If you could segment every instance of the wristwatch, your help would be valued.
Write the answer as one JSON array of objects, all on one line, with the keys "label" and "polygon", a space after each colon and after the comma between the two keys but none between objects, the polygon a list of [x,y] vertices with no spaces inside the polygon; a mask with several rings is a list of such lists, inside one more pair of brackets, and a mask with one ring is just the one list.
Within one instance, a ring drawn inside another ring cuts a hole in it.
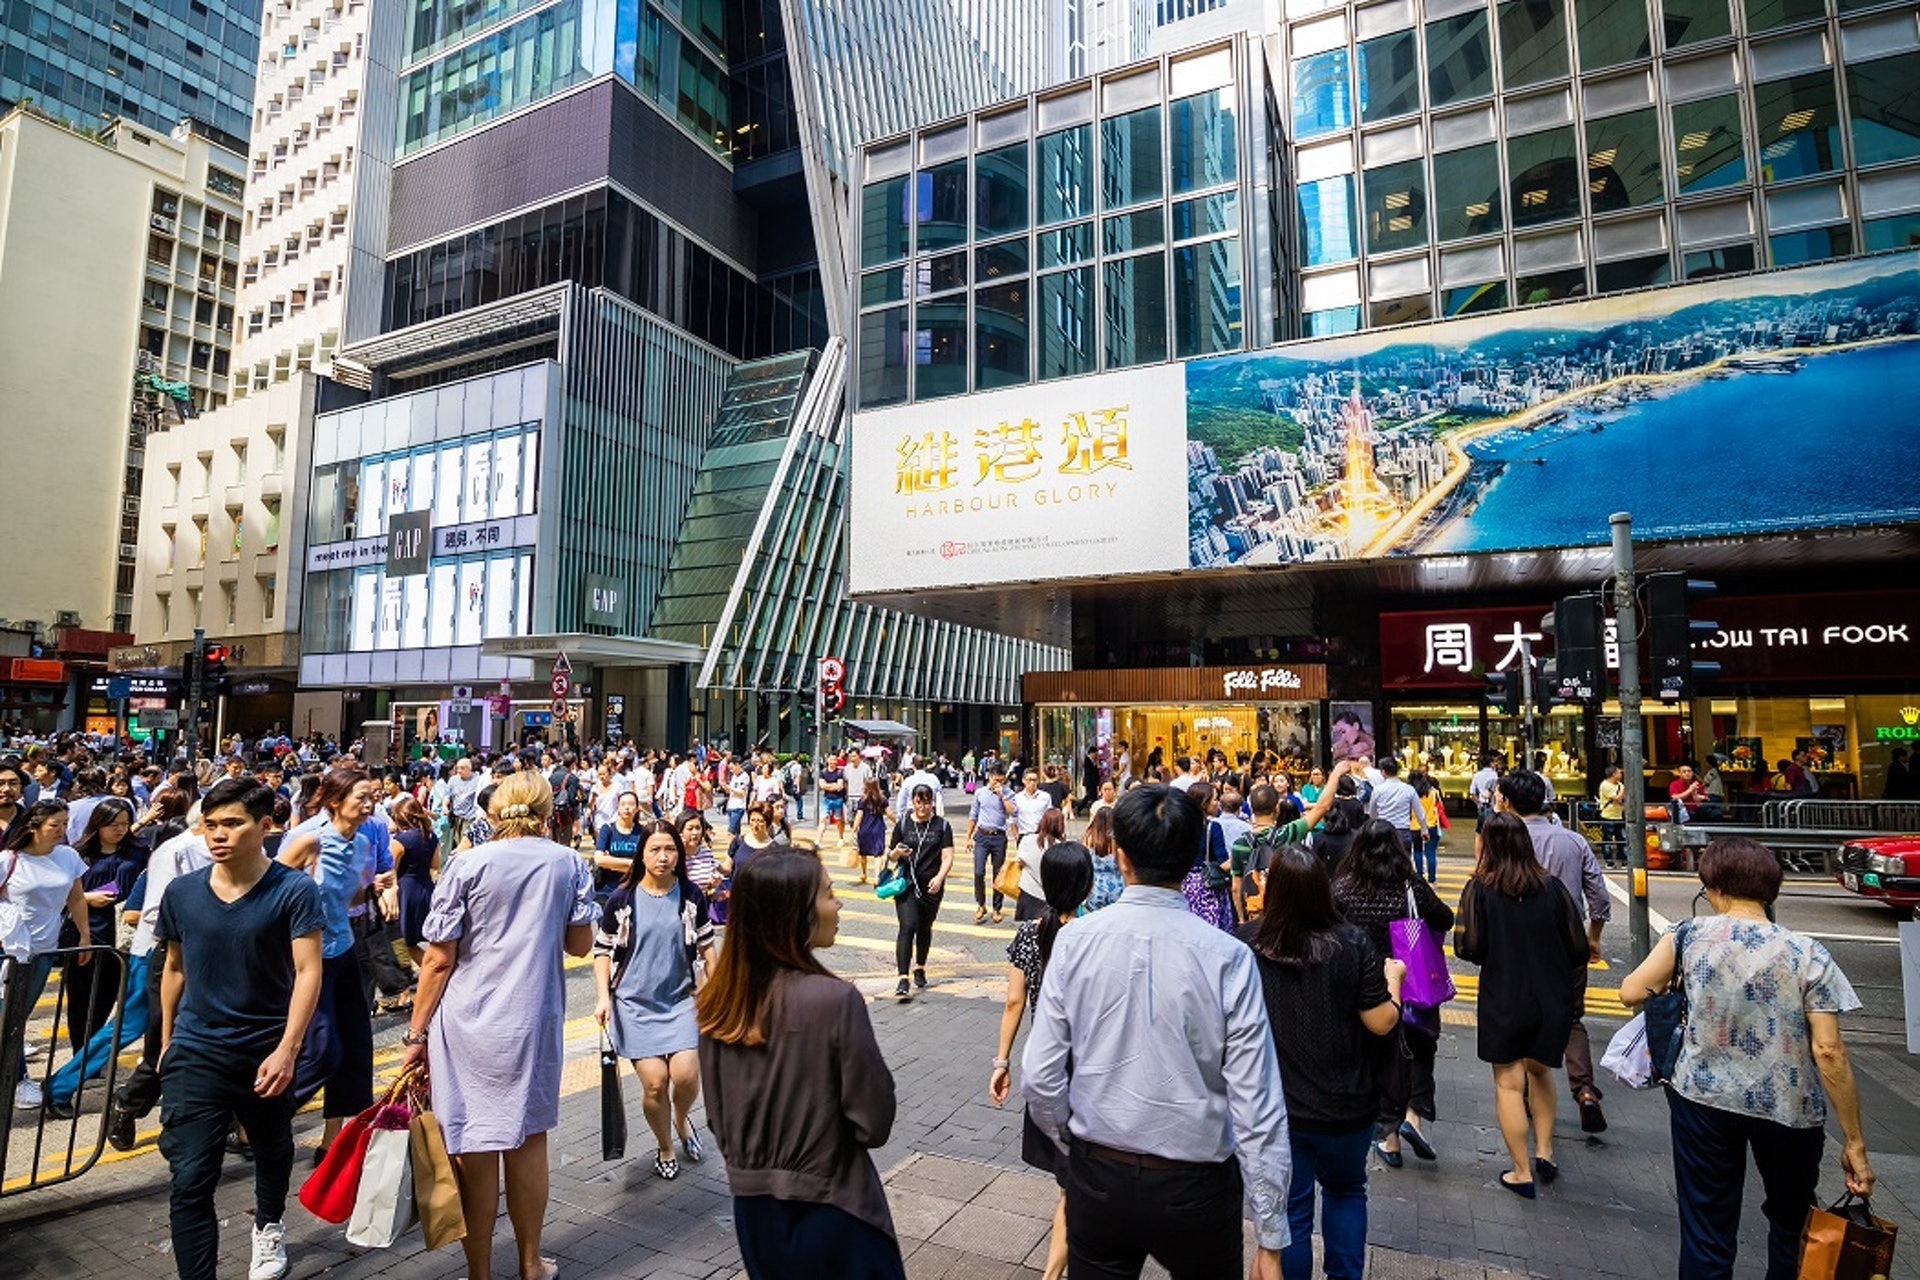
[{"label": "wristwatch", "polygon": [[424,1030],[417,1031],[409,1027],[400,1038],[400,1044],[410,1047],[427,1043],[430,1034]]}]

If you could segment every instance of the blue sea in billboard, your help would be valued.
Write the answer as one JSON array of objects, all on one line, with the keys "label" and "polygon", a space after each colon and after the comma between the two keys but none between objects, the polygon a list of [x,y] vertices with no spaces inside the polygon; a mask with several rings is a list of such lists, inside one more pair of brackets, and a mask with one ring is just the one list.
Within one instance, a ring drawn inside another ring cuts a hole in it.
[{"label": "blue sea in billboard", "polygon": [[1903,254],[1302,344],[1188,365],[1189,562],[1198,567],[1602,544],[1611,511],[1631,510],[1638,536],[1674,539],[1920,520],[1914,463],[1920,437],[1920,255]]}]

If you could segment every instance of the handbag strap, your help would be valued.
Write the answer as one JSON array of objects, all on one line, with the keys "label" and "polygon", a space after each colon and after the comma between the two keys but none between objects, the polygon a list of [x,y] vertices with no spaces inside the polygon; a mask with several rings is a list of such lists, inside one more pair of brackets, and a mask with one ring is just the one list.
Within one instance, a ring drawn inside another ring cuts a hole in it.
[{"label": "handbag strap", "polygon": [[1422,919],[1418,909],[1412,882],[1408,882],[1405,888],[1405,893],[1408,915],[1409,919],[1418,920]]}]

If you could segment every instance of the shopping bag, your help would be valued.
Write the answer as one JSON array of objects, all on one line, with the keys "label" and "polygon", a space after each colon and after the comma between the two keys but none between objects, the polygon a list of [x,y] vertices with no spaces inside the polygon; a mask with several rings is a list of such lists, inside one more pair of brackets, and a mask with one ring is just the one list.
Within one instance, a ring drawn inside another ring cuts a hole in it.
[{"label": "shopping bag", "polygon": [[1872,1214],[1869,1200],[1848,1193],[1828,1209],[1811,1208],[1803,1231],[1798,1280],[1882,1280],[1891,1273],[1897,1234],[1897,1225]]},{"label": "shopping bag", "polygon": [[387,1108],[372,1130],[362,1167],[358,1190],[346,1233],[348,1242],[362,1247],[385,1248],[394,1244],[416,1221],[409,1135],[410,1108]]},{"label": "shopping bag", "polygon": [[298,1194],[299,1203],[317,1218],[333,1224],[346,1223],[352,1215],[367,1146],[372,1134],[372,1120],[380,1108],[378,1104],[346,1122],[328,1147],[319,1164],[303,1183]]},{"label": "shopping bag", "polygon": [[467,1230],[459,1189],[440,1123],[429,1107],[421,1106],[413,1114],[408,1133],[414,1204],[427,1250],[436,1250],[465,1238]]},{"label": "shopping bag", "polygon": [[1007,900],[1017,899],[1021,893],[1020,887],[1022,864],[1010,854],[997,874],[994,881],[994,891]]},{"label": "shopping bag", "polygon": [[1403,1004],[1435,1008],[1454,998],[1456,993],[1440,943],[1432,931],[1418,915],[1417,905],[1410,886],[1406,894],[1408,917],[1390,921],[1389,936],[1392,955],[1407,967],[1401,990]]},{"label": "shopping bag", "polygon": [[1652,1083],[1653,1067],[1648,1047],[1645,1014],[1637,1014],[1613,1035],[1600,1065],[1632,1088],[1645,1089]]},{"label": "shopping bag", "polygon": [[624,1104],[620,1074],[620,1059],[610,1045],[603,1030],[600,1050],[601,1084],[602,1158],[609,1161],[623,1159],[628,1136],[628,1119]]}]

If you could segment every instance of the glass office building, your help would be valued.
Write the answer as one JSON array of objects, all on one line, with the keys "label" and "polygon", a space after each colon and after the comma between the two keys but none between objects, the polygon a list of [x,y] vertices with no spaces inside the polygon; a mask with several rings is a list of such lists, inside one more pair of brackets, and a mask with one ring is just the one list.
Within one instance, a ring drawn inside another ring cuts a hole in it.
[{"label": "glass office building", "polygon": [[1378,4],[1287,3],[1288,109],[1294,154],[1303,336],[1319,335],[1751,271],[1920,243],[1920,12],[1913,4],[1847,0],[1395,0]]},{"label": "glass office building", "polygon": [[[164,132],[189,115],[243,142],[249,133],[259,40],[259,4],[232,0],[148,0],[138,5],[121,0],[7,0],[0,8],[0,110],[29,99],[44,112],[89,127],[117,115]],[[340,0],[357,6],[368,0]]]},{"label": "glass office building", "polygon": [[1286,245],[1269,208],[1280,138],[1257,45],[1236,38],[1070,84],[868,145],[856,219],[858,404],[868,408],[1244,349],[1287,336]]}]

